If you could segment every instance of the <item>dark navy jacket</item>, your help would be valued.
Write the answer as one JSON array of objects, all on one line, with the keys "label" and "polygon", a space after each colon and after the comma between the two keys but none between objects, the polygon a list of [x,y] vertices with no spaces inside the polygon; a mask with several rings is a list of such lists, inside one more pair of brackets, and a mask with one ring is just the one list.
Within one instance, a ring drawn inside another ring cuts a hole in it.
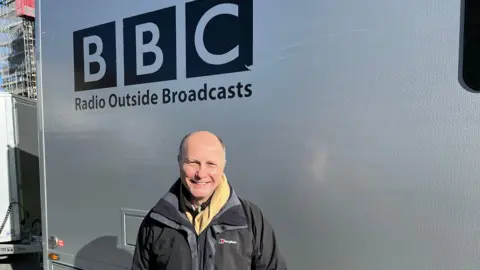
[{"label": "dark navy jacket", "polygon": [[285,261],[278,249],[274,232],[272,227],[262,214],[261,210],[254,204],[238,197],[230,185],[230,198],[217,215],[198,237],[193,227],[181,209],[179,198],[179,192],[181,183],[179,179],[170,190],[149,212],[144,219],[138,231],[137,241],[131,270],[245,270],[249,269],[262,270],[287,270]]}]

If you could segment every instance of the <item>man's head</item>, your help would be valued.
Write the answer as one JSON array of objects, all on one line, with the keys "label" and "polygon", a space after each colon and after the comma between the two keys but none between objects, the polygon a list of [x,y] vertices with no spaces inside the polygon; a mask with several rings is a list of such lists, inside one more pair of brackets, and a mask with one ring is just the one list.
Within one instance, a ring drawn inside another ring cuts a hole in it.
[{"label": "man's head", "polygon": [[179,149],[178,158],[180,173],[180,177],[184,185],[189,191],[196,203],[200,204],[207,200],[222,180],[226,163],[226,155],[225,146],[223,142],[219,137],[212,133],[207,131],[196,131],[185,136],[182,140]]}]

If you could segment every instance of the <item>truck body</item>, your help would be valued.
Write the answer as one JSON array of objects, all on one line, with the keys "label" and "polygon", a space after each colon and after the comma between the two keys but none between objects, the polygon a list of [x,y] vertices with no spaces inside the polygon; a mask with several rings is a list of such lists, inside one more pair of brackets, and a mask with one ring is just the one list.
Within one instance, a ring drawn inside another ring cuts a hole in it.
[{"label": "truck body", "polygon": [[177,151],[181,138],[193,130],[209,130],[219,135],[226,142],[227,158],[226,176],[238,194],[258,205],[275,230],[281,252],[286,258],[289,269],[332,270],[478,269],[480,214],[479,171],[480,156],[479,145],[480,99],[475,82],[477,53],[472,32],[463,22],[475,23],[475,18],[465,19],[466,11],[479,10],[471,1],[451,0],[364,1],[210,0],[185,1],[175,0],[151,1],[40,1],[36,1],[39,151],[41,176],[44,249],[44,269],[86,269],[118,270],[130,268],[138,227],[148,210],[163,196],[178,177]]},{"label": "truck body", "polygon": [[0,257],[22,253],[38,253],[42,251],[41,240],[41,219],[39,166],[38,151],[37,110],[36,101],[4,92],[0,92],[0,99],[0,226]]}]

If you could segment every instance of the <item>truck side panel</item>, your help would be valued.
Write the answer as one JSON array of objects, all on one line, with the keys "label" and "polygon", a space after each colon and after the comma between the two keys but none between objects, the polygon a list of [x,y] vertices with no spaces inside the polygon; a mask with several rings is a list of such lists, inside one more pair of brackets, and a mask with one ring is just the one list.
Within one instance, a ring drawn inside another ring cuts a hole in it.
[{"label": "truck side panel", "polygon": [[[11,95],[6,93],[0,93],[0,227],[1,231],[0,236],[0,243],[15,241],[21,239],[20,220],[19,210],[20,210],[18,191],[16,167],[14,147],[15,147],[15,125],[13,103]],[[2,224],[4,224],[2,229]]]},{"label": "truck side panel", "polygon": [[41,233],[41,225],[40,188],[39,169],[38,146],[37,111],[36,101],[22,97],[14,96],[13,99],[14,109],[15,135],[16,143],[13,150],[15,156],[17,180],[19,189],[19,195],[24,208],[28,211],[28,216],[25,220],[25,231],[33,229],[33,232]]},{"label": "truck side panel", "polygon": [[[176,157],[179,141],[188,132],[199,129],[211,130],[223,138],[227,146],[227,176],[237,193],[259,205],[276,230],[280,247],[291,269],[367,270],[376,269],[474,269],[478,267],[480,216],[477,209],[479,204],[480,154],[478,141],[480,116],[480,96],[463,88],[458,81],[461,41],[461,0],[347,1],[304,0],[222,1],[230,4],[208,11],[220,2],[211,0],[183,1],[175,0],[153,1],[58,1],[38,1],[37,13],[40,42],[39,101],[43,212],[44,216],[44,237],[56,237],[60,246],[44,250],[60,254],[59,263],[85,269],[125,269],[130,266],[134,239],[139,220],[167,190],[178,175]],[[239,15],[223,16],[207,21],[220,11]],[[150,32],[136,35],[135,29]]]}]

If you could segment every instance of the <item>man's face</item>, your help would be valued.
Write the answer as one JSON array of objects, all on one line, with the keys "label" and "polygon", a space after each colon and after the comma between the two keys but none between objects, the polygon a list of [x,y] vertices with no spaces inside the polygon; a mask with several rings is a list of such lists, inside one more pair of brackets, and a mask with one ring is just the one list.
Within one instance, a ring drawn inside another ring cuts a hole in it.
[{"label": "man's face", "polygon": [[181,179],[185,186],[198,203],[201,203],[207,200],[214,191],[222,179],[225,165],[225,155],[223,147],[216,137],[209,133],[197,133],[191,135],[185,142],[183,152],[180,156],[180,173]]}]

